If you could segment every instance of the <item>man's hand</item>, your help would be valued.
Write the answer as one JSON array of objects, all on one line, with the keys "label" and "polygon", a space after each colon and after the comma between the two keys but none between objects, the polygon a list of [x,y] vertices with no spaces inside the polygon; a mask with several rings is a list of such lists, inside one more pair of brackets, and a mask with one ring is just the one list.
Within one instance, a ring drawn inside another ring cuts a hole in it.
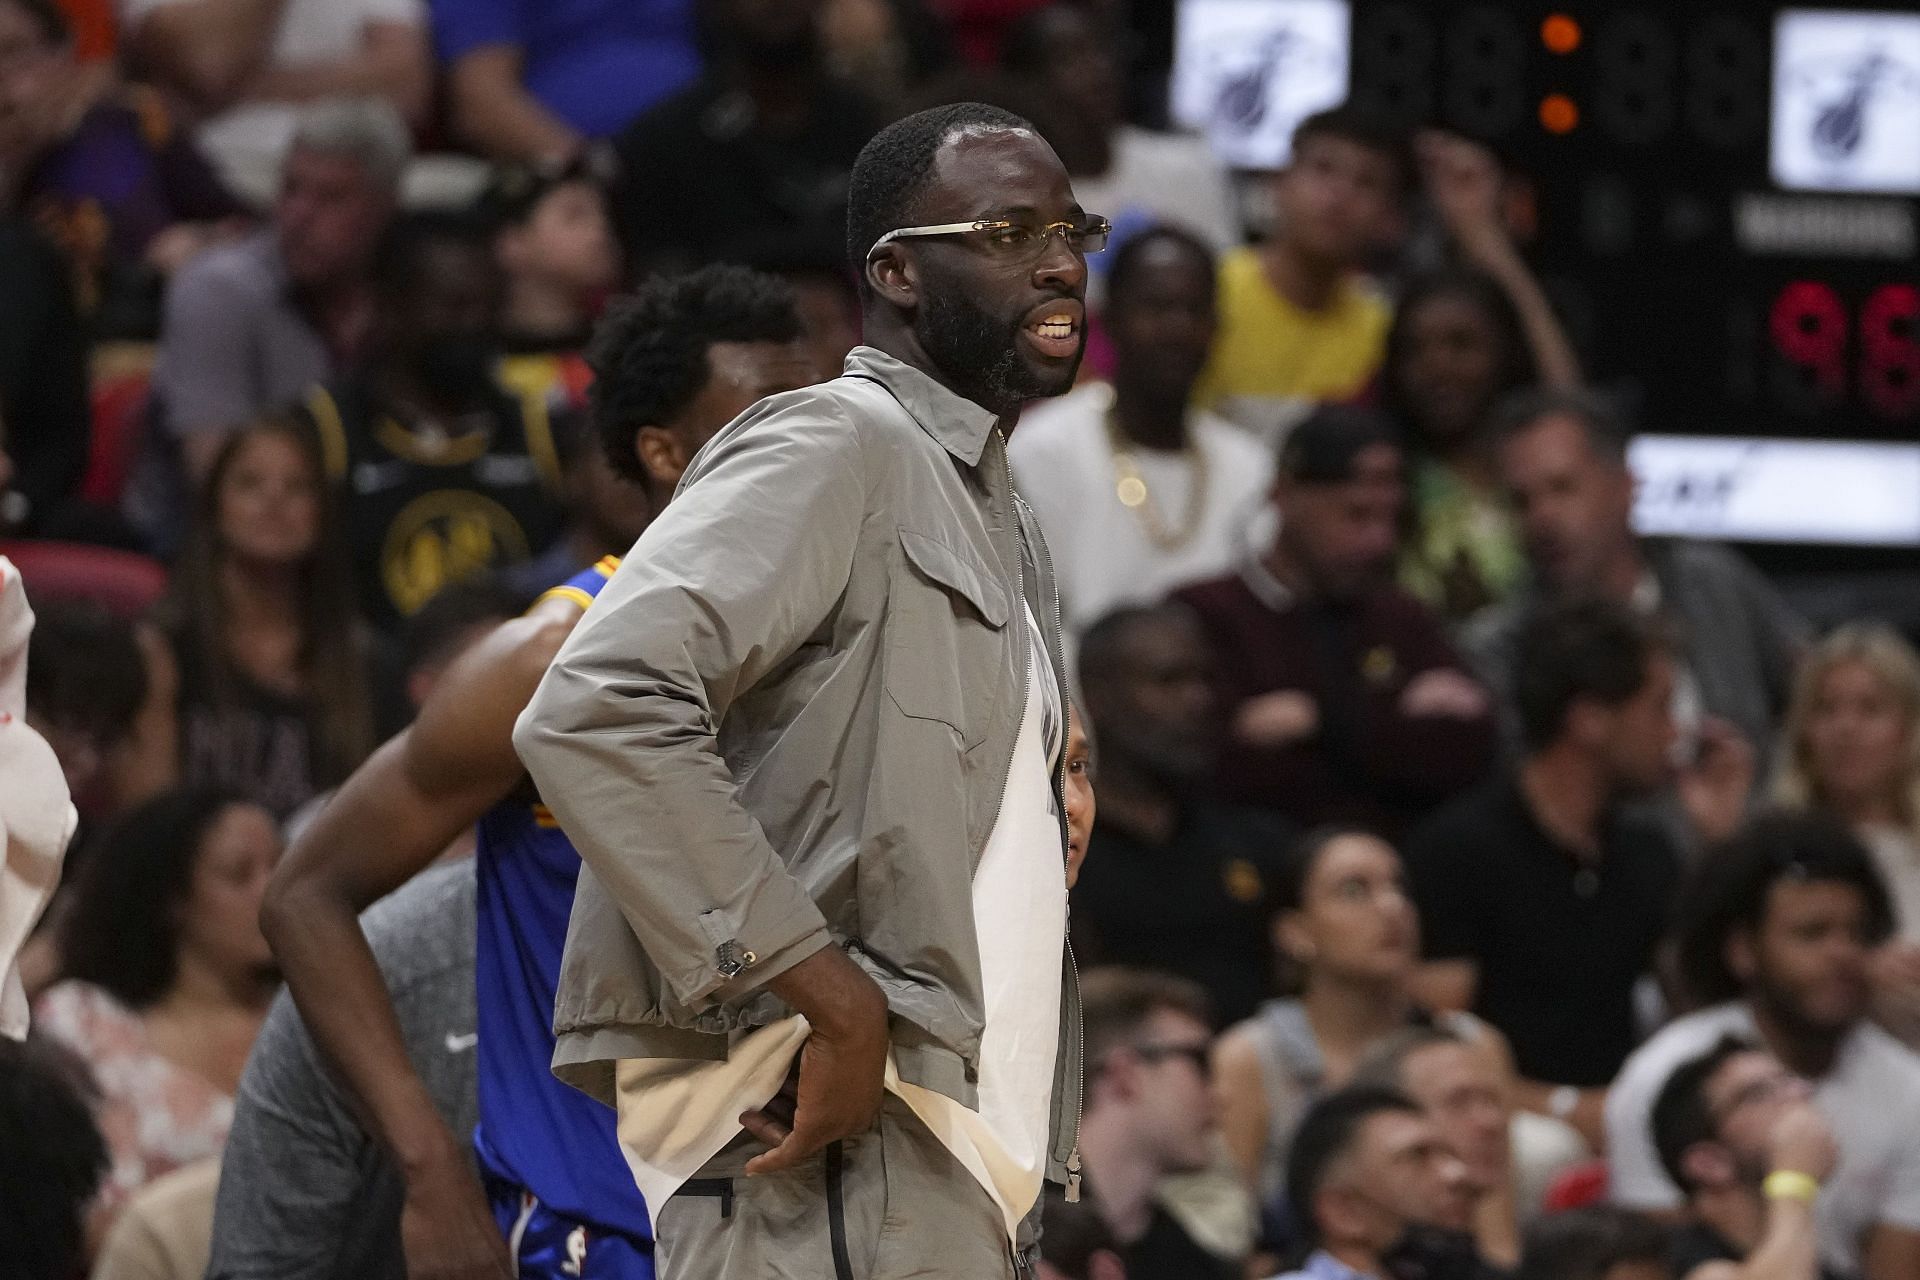
[{"label": "man's hand", "polygon": [[1458,671],[1446,668],[1436,668],[1422,673],[1411,681],[1402,692],[1400,706],[1402,713],[1410,717],[1436,717],[1469,720],[1485,715],[1490,709],[1489,697],[1484,689],[1473,679]]},{"label": "man's hand", "polygon": [[1511,239],[1502,216],[1506,182],[1498,160],[1488,148],[1462,137],[1439,131],[1428,131],[1417,139],[1416,153],[1427,195],[1449,234],[1468,257],[1477,261],[1491,252],[1511,250]]},{"label": "man's hand", "polygon": [[741,1114],[740,1123],[752,1135],[772,1148],[747,1163],[745,1173],[755,1175],[789,1169],[834,1142],[867,1131],[880,1109],[888,1047],[888,1015],[885,997],[873,980],[836,946],[828,945],[769,983],[769,987],[808,1019],[812,1029],[797,1063],[797,1076],[765,1109]]},{"label": "man's hand", "polygon": [[464,1159],[456,1155],[439,1158],[409,1176],[400,1226],[406,1274],[410,1280],[514,1280],[516,1269],[480,1186]]},{"label": "man's hand", "polygon": [[1774,1124],[1769,1135],[1770,1170],[1802,1173],[1823,1183],[1831,1174],[1837,1161],[1838,1151],[1829,1123],[1810,1100],[1803,1100],[1784,1111]]},{"label": "man's hand", "polygon": [[1732,836],[1744,819],[1756,772],[1755,751],[1735,727],[1723,720],[1710,717],[1701,722],[1697,759],[1681,770],[1676,784],[1681,804],[1697,835],[1711,845]]},{"label": "man's hand", "polygon": [[1246,746],[1276,748],[1309,738],[1317,732],[1319,725],[1318,707],[1309,695],[1299,690],[1282,690],[1252,698],[1242,705],[1233,718],[1233,736]]}]

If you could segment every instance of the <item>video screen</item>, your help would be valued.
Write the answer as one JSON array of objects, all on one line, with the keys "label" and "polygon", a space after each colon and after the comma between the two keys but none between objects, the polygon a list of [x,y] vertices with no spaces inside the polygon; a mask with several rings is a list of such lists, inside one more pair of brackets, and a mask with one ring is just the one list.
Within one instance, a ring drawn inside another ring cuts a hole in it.
[{"label": "video screen", "polygon": [[1920,13],[1883,11],[1823,11],[1790,8],[1776,19],[1770,168],[1775,183],[1789,190],[1920,195]]},{"label": "video screen", "polygon": [[1176,53],[1171,85],[1171,115],[1181,126],[1205,133],[1222,162],[1239,169],[1277,169],[1288,163],[1292,131],[1307,116],[1344,101],[1348,91],[1351,11],[1348,0],[1181,0],[1176,19]]}]

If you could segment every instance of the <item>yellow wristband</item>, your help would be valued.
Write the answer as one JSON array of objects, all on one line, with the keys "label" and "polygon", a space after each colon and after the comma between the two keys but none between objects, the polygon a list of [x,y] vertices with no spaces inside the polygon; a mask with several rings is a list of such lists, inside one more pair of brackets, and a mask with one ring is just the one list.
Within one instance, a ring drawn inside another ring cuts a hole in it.
[{"label": "yellow wristband", "polygon": [[1810,1204],[1816,1200],[1820,1190],[1820,1182],[1806,1173],[1790,1170],[1780,1170],[1769,1174],[1763,1182],[1763,1194],[1770,1199],[1791,1199]]}]

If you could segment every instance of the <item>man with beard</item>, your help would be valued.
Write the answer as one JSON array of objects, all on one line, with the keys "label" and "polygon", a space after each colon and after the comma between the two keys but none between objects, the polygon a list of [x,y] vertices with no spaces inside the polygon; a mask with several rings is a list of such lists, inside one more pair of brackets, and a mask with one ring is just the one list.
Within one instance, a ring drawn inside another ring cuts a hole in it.
[{"label": "man with beard", "polygon": [[886,117],[861,88],[840,79],[828,67],[817,34],[821,0],[702,0],[713,57],[701,81],[648,110],[615,139],[623,181],[615,193],[617,222],[633,268],[639,272],[679,269],[705,261],[732,260],[768,265],[797,246],[838,244],[845,220],[850,170],[863,145]]},{"label": "man with beard", "polygon": [[[1816,1188],[1782,1188],[1812,1197],[1821,1263],[1841,1273],[1881,1280],[1920,1275],[1920,1057],[1869,1022],[1868,958],[1893,927],[1889,895],[1870,854],[1843,825],[1816,815],[1772,814],[1755,819],[1743,833],[1703,862],[1680,898],[1677,965],[1688,998],[1709,1007],[1671,1023],[1631,1056],[1610,1094],[1605,1111],[1614,1200],[1648,1210],[1679,1210],[1686,1199],[1663,1168],[1656,1141],[1655,1099],[1676,1068],[1731,1035],[1762,1046],[1790,1072],[1812,1083],[1812,1100],[1829,1122],[1840,1152],[1831,1174]],[[1726,1099],[1734,1111],[1761,1099]]]},{"label": "man with beard", "polygon": [[389,232],[374,260],[379,306],[370,358],[360,369],[308,391],[300,411],[316,432],[339,502],[363,610],[374,624],[391,629],[445,585],[525,561],[545,549],[562,530],[562,468],[551,427],[539,401],[512,396],[494,379],[498,353],[494,330],[504,282],[486,225],[461,215],[434,212],[409,214]]},{"label": "man with beard", "polygon": [[1072,935],[1084,964],[1121,964],[1164,971],[1192,980],[1208,991],[1221,1026],[1246,1018],[1270,992],[1274,965],[1267,927],[1273,911],[1269,890],[1293,833],[1284,821],[1221,803],[1206,794],[1218,747],[1211,659],[1198,620],[1183,604],[1121,610],[1096,623],[1083,637],[1079,666],[1083,700],[1099,751],[1099,804],[1086,868],[1076,888]]},{"label": "man with beard", "polygon": [[1220,770],[1222,791],[1233,800],[1276,812],[1301,825],[1360,825],[1394,839],[1413,822],[1480,778],[1493,757],[1494,723],[1488,696],[1465,671],[1436,615],[1393,584],[1391,576],[1403,503],[1403,458],[1390,426],[1371,412],[1324,408],[1292,430],[1280,452],[1272,497],[1280,529],[1265,552],[1245,558],[1237,573],[1185,589],[1176,597],[1195,608],[1213,645],[1233,741]]},{"label": "man with beard", "polygon": [[1010,483],[1004,437],[1023,402],[1070,388],[1084,348],[1085,255],[1104,247],[1109,227],[1076,204],[1063,166],[1025,120],[976,103],[908,116],[874,136],[854,167],[846,240],[861,281],[866,338],[837,380],[764,401],[717,435],[558,655],[514,733],[520,757],[584,859],[556,999],[556,1072],[619,1109],[619,1137],[654,1218],[659,1274],[667,1280],[743,1280],[777,1274],[987,1280],[1031,1272],[1041,1182],[1077,1183],[1078,997],[1065,944],[1067,835],[1061,769],[1065,722],[1058,603],[1045,543]]}]

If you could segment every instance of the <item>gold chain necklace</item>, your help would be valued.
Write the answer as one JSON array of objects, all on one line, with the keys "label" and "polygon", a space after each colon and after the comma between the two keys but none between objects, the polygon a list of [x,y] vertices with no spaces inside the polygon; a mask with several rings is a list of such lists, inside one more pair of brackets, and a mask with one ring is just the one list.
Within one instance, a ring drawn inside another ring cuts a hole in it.
[{"label": "gold chain necklace", "polygon": [[1209,477],[1206,456],[1195,445],[1190,430],[1180,452],[1191,470],[1192,483],[1180,525],[1170,528],[1152,494],[1137,461],[1133,446],[1120,431],[1114,414],[1109,410],[1104,419],[1116,479],[1115,492],[1119,502],[1138,518],[1150,542],[1161,551],[1174,551],[1188,543],[1197,532],[1203,516]]}]

